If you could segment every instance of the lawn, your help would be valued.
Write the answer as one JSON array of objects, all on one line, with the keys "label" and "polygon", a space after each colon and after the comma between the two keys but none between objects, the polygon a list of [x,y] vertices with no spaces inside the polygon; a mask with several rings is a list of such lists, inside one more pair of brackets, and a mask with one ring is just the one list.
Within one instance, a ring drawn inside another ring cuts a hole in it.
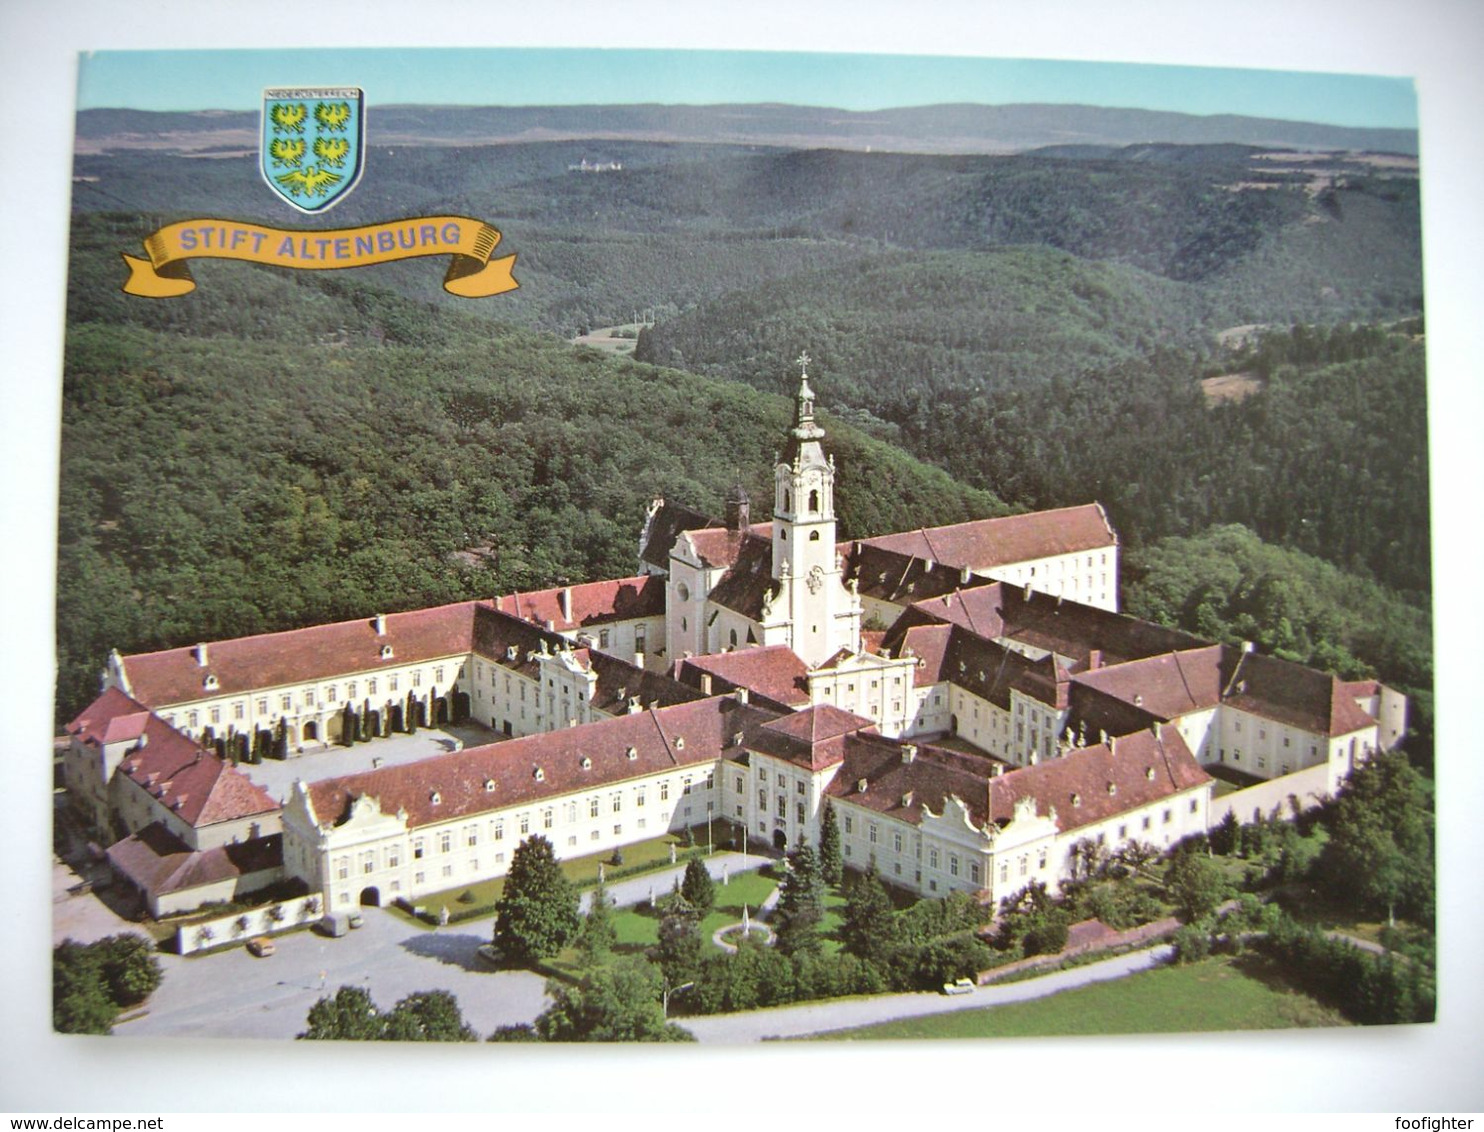
[{"label": "lawn", "polygon": [[821,1039],[898,1040],[928,1038],[953,1039],[1275,1029],[1350,1025],[1342,1016],[1287,985],[1282,976],[1254,955],[1239,958],[1219,957],[1186,966],[1163,967],[1117,980],[1067,991],[1040,1000],[905,1020],[825,1035]]}]

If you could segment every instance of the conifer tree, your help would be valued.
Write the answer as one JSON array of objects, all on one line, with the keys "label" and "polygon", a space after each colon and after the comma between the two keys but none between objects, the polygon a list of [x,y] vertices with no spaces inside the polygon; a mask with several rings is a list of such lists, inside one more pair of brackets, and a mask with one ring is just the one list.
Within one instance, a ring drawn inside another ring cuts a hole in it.
[{"label": "conifer tree", "polygon": [[576,937],[581,927],[576,889],[560,870],[550,842],[540,835],[532,835],[515,850],[501,899],[498,903],[494,942],[503,954],[516,962],[528,964],[554,955]]},{"label": "conifer tree", "polygon": [[898,942],[892,901],[873,866],[851,886],[847,894],[841,936],[845,950],[861,959],[881,963],[889,957]]},{"label": "conifer tree", "polygon": [[831,887],[838,887],[843,879],[843,864],[839,826],[831,802],[826,798],[821,824],[820,843],[820,870],[823,881]]},{"label": "conifer tree", "polygon": [[790,870],[781,884],[777,915],[779,921],[777,947],[785,954],[819,950],[818,928],[824,915],[824,887],[817,858],[812,848],[805,844],[789,856]]},{"label": "conifer tree", "polygon": [[612,903],[605,883],[601,880],[591,894],[590,905],[581,930],[580,946],[589,965],[600,962],[610,954],[616,941],[616,932],[612,920]]},{"label": "conifer tree", "polygon": [[680,892],[699,916],[704,917],[711,909],[715,902],[715,892],[713,880],[699,855],[694,855],[688,861],[681,884]]}]

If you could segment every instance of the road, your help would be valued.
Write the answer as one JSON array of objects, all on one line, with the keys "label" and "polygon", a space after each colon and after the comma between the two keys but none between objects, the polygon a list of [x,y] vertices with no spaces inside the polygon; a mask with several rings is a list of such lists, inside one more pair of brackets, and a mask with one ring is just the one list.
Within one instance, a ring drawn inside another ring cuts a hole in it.
[{"label": "road", "polygon": [[675,1019],[702,1043],[735,1044],[756,1042],[771,1038],[793,1038],[902,1019],[1032,1000],[1083,985],[1115,979],[1156,966],[1169,958],[1173,949],[1165,945],[1015,983],[977,988],[969,994],[954,996],[926,993],[902,994],[835,1000],[728,1015]]}]

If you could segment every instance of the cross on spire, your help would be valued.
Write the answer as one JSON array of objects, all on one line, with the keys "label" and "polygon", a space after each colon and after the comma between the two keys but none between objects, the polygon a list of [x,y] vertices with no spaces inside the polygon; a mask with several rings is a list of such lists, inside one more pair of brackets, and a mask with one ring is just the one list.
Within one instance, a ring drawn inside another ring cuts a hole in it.
[{"label": "cross on spire", "polygon": [[812,359],[807,351],[803,351],[796,360],[796,364],[800,364],[802,376],[807,376],[807,366]]}]

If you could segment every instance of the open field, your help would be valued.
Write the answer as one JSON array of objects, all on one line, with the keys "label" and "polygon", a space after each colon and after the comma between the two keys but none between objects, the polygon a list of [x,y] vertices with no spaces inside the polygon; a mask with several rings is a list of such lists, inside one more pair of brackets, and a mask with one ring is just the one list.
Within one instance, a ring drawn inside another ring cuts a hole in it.
[{"label": "open field", "polygon": [[1162,967],[1119,980],[1072,990],[1041,1000],[900,1021],[824,1035],[827,1039],[895,1040],[925,1038],[973,1038],[1090,1035],[1316,1027],[1349,1025],[1342,1016],[1287,986],[1281,976],[1252,957],[1234,959],[1223,956],[1187,966]]}]

